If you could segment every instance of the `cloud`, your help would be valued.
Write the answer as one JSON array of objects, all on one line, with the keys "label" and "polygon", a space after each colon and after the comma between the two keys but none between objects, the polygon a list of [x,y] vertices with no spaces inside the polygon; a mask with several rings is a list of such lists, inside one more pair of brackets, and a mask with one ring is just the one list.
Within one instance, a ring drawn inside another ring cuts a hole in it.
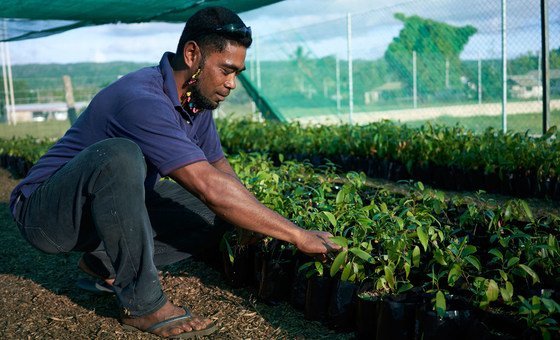
[{"label": "cloud", "polygon": [[182,31],[184,24],[153,22],[155,23],[126,24],[104,25],[104,34],[110,37],[128,37],[132,38],[166,34],[174,36],[177,40]]},{"label": "cloud", "polygon": [[[313,55],[322,56],[337,53],[341,58],[346,56],[346,13],[352,13],[353,52],[356,57],[372,58],[382,55],[388,45],[402,27],[402,23],[394,19],[394,12],[401,12],[407,15],[418,15],[458,26],[471,25],[478,29],[478,33],[472,37],[464,52],[470,58],[480,55],[494,56],[500,52],[501,2],[484,0],[459,1],[455,0],[393,0],[285,0],[275,4],[240,14],[244,21],[253,28],[256,36],[260,36],[261,56],[273,58],[287,58],[299,44],[310,49]],[[107,61],[122,60],[156,63],[164,51],[175,49],[183,24],[155,23],[140,24],[120,24],[81,28],[54,36],[9,44],[14,64],[59,62],[64,63],[100,60],[101,56]],[[538,1],[508,0],[508,49],[510,56],[538,49],[540,37],[539,29],[540,11]],[[551,48],[558,48],[560,42],[560,0],[548,0]],[[254,46],[248,53],[255,53]]]}]

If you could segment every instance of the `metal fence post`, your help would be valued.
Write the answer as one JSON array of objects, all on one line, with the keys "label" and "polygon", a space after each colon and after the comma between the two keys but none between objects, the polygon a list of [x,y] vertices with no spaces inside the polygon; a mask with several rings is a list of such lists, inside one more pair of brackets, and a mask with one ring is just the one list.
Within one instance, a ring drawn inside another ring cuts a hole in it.
[{"label": "metal fence post", "polygon": [[349,90],[348,88],[349,94],[349,124],[352,124],[353,118],[353,111],[354,107],[353,96],[353,75],[352,52],[352,29],[351,14],[347,12],[347,43],[348,65],[348,74]]},{"label": "metal fence post", "polygon": [[541,50],[542,66],[542,93],[543,115],[542,119],[543,125],[543,135],[549,130],[550,109],[550,85],[549,60],[548,56],[549,52],[548,29],[548,7],[547,0],[540,0],[541,8],[541,32],[542,46]]},{"label": "metal fence post", "polygon": [[413,51],[412,55],[413,67],[413,108],[417,109],[417,60],[416,51]]},{"label": "metal fence post", "polygon": [[479,105],[482,104],[482,61],[479,52],[478,61],[478,103]]},{"label": "metal fence post", "polygon": [[506,4],[507,0],[502,0],[502,8],[501,6],[502,14],[502,28],[501,26],[502,34],[501,44],[502,50],[502,128],[504,135],[507,131],[507,109],[506,111],[507,103],[507,33],[506,29],[507,27],[506,23],[507,15],[507,11]]},{"label": "metal fence post", "polygon": [[336,68],[335,72],[336,80],[336,99],[337,115],[339,115],[341,111],[341,106],[340,79],[340,59],[337,53],[336,56]]}]

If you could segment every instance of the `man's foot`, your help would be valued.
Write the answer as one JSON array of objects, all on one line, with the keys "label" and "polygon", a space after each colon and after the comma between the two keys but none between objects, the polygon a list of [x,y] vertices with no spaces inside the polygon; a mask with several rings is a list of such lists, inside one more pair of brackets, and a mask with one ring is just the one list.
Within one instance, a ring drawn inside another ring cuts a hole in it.
[{"label": "man's foot", "polygon": [[151,314],[139,317],[123,317],[122,322],[125,328],[133,327],[139,330],[149,332],[164,337],[175,337],[188,338],[197,336],[208,335],[217,330],[217,327],[211,319],[205,318],[190,314],[188,309],[177,307],[168,301],[164,306],[157,311]]},{"label": "man's foot", "polygon": [[115,280],[114,278],[110,278],[104,277],[94,272],[86,263],[83,257],[82,255],[78,263],[78,267],[84,272],[89,275],[104,281],[107,286],[112,286]]}]

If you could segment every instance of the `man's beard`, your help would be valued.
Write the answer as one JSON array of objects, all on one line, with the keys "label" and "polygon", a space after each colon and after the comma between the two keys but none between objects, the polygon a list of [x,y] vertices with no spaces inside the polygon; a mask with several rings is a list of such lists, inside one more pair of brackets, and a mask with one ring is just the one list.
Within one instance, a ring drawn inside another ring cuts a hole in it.
[{"label": "man's beard", "polygon": [[199,81],[192,86],[191,90],[192,94],[191,95],[192,101],[197,108],[201,109],[212,110],[216,109],[219,105],[219,103],[215,103],[213,102],[208,98],[203,95],[202,94],[200,90]]}]

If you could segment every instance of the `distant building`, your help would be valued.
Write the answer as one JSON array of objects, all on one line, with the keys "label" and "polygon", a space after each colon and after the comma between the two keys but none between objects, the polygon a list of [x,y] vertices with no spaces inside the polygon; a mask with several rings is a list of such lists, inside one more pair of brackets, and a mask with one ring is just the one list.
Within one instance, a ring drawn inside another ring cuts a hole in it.
[{"label": "distant building", "polygon": [[[509,77],[509,82],[511,86],[511,91],[512,97],[522,99],[536,99],[541,98],[543,94],[542,76],[539,70],[534,70],[522,75],[513,75]],[[560,94],[560,69],[555,69],[550,71],[550,90],[551,94]]]},{"label": "distant building", "polygon": [[[66,102],[53,102],[51,103],[19,104],[15,106],[15,118],[16,122],[44,121],[49,120],[64,120],[68,119],[68,108]],[[89,104],[88,102],[76,102],[76,109],[78,112]],[[6,107],[6,112],[8,112],[8,107]]]},{"label": "distant building", "polygon": [[364,92],[364,102],[366,105],[378,102],[382,99],[384,99],[384,95],[392,92],[399,91],[403,89],[403,84],[400,82],[388,82],[370,91]]}]

